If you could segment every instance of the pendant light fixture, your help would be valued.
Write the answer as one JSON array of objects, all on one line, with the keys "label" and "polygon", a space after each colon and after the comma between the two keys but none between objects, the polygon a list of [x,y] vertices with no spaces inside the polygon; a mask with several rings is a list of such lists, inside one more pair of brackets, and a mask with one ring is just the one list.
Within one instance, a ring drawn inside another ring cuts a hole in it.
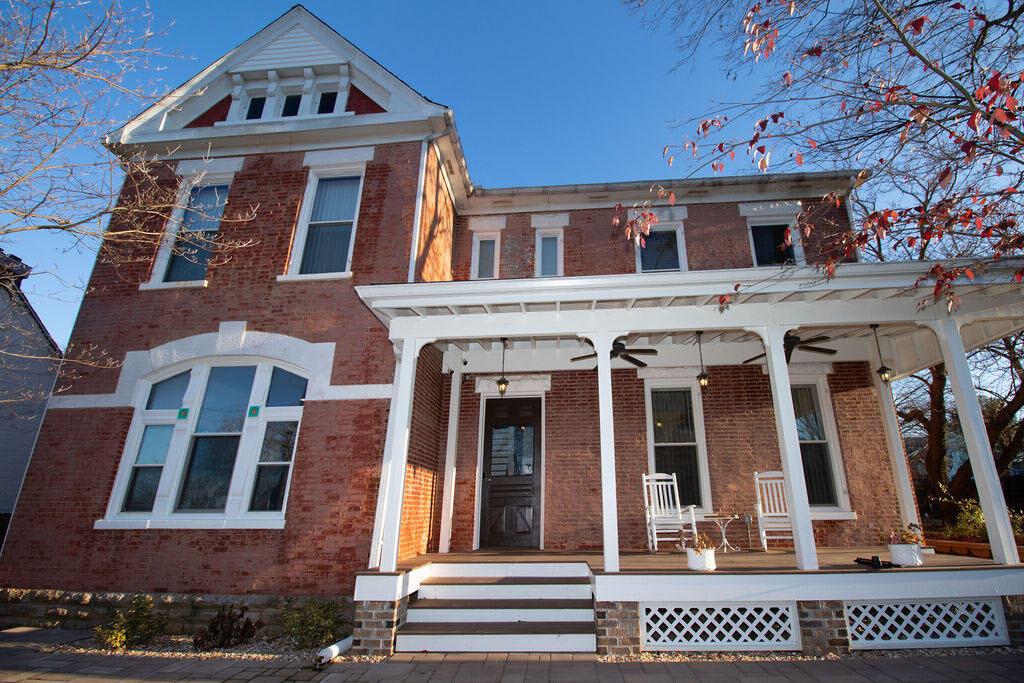
[{"label": "pendant light fixture", "polygon": [[883,382],[888,383],[891,378],[891,369],[882,362],[882,357],[877,332],[878,324],[871,324],[870,327],[872,329],[880,363],[882,363],[876,372]]},{"label": "pendant light fixture", "polygon": [[500,396],[504,396],[507,390],[509,382],[505,375],[505,351],[507,347],[507,337],[501,337],[502,349],[502,357],[501,376],[497,381],[497,388]]},{"label": "pendant light fixture", "polygon": [[708,387],[710,382],[710,376],[705,370],[702,352],[702,337],[703,331],[697,331],[696,333],[698,344],[701,370],[697,377],[698,384],[703,388]]}]

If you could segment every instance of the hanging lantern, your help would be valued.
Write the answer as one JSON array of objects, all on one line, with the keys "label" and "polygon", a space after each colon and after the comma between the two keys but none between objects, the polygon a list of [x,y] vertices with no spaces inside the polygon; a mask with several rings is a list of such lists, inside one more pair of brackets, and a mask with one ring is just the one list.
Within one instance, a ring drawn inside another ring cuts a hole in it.
[{"label": "hanging lantern", "polygon": [[[891,377],[891,369],[882,363],[876,372],[882,381],[889,384]],[[878,357],[881,361],[882,357],[877,332],[878,324],[871,324],[870,327],[873,332],[876,345],[876,349],[878,352]]]},{"label": "hanging lantern", "polygon": [[505,351],[507,347],[507,343],[508,339],[505,337],[501,337],[502,349],[502,365],[501,376],[497,381],[497,388],[500,396],[504,396],[508,388],[509,382],[505,375]]},{"label": "hanging lantern", "polygon": [[701,371],[697,376],[698,383],[701,388],[705,388],[709,386],[710,382],[710,376],[705,370],[702,352],[702,331],[696,331],[699,351]]}]

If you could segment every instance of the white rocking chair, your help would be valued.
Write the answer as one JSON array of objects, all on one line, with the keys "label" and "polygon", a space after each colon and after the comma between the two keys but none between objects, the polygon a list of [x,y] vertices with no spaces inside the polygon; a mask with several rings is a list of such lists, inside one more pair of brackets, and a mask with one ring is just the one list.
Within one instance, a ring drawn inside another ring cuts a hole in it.
[{"label": "white rocking chair", "polygon": [[676,478],[675,474],[643,474],[644,500],[649,552],[657,552],[659,541],[672,541],[679,544],[681,533],[690,538],[696,538],[695,504],[683,507],[680,503]]},{"label": "white rocking chair", "polygon": [[784,487],[784,474],[780,471],[770,471],[768,472],[754,473],[757,500],[756,509],[757,520],[761,545],[764,550],[768,549],[768,539],[793,539],[792,524],[788,511]]}]

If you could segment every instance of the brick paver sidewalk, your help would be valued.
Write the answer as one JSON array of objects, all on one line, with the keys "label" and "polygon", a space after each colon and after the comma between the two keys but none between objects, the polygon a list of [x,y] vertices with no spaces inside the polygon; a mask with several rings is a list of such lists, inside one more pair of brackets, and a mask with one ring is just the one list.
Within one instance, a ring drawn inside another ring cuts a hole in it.
[{"label": "brick paver sidewalk", "polygon": [[595,655],[558,655],[510,653],[399,654],[379,663],[333,663],[320,672],[303,662],[284,665],[225,658],[209,659],[148,657],[112,654],[73,654],[40,652],[41,647],[88,637],[89,632],[36,629],[17,629],[0,632],[0,681],[254,681],[260,683],[272,681],[462,681],[481,683],[489,681],[781,681],[807,680],[816,681],[1024,681],[1024,655],[969,656],[857,659],[830,661],[750,661],[728,662],[612,663],[597,662]]}]

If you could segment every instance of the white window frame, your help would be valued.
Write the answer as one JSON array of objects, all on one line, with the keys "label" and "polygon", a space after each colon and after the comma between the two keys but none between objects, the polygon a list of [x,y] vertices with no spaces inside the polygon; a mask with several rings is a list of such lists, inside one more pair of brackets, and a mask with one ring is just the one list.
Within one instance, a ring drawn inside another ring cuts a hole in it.
[{"label": "white window frame", "polygon": [[655,453],[652,390],[690,390],[693,412],[702,505],[695,508],[695,515],[702,520],[704,515],[714,514],[714,509],[711,489],[708,457],[702,403],[702,395],[696,377],[690,378],[648,378],[644,380],[648,460],[648,473],[655,474]]},{"label": "white window frame", "polygon": [[754,227],[767,226],[788,225],[794,254],[794,264],[802,266],[807,264],[801,236],[796,228],[796,216],[787,216],[748,218],[747,223],[748,240],[750,245],[753,267],[758,268],[779,268],[786,264],[774,264],[758,265],[753,233]]},{"label": "white window frame", "polygon": [[179,178],[179,186],[175,205],[168,220],[158,249],[152,265],[149,280],[139,285],[141,291],[186,288],[203,288],[208,286],[208,279],[185,281],[165,282],[164,280],[173,251],[173,246],[182,223],[190,194],[193,189],[210,186],[227,185],[229,197],[234,176],[241,168],[245,157],[235,157],[218,159],[182,161],[175,170]]},{"label": "white window frame", "polygon": [[[495,231],[493,232],[473,232],[473,239],[471,269],[471,279],[500,279],[500,251],[501,231]],[[480,242],[489,240],[494,240],[494,264],[492,277],[486,278],[479,277],[479,256]]]},{"label": "white window frame", "polygon": [[636,273],[641,274],[650,274],[684,272],[688,271],[688,266],[686,258],[686,246],[684,236],[684,226],[682,221],[665,224],[660,222],[651,228],[649,232],[661,232],[676,231],[677,249],[679,264],[679,269],[665,270],[644,271],[642,265],[640,244],[635,244]]},{"label": "white window frame", "polygon": [[[277,367],[310,380],[309,374],[294,365],[275,359],[247,356],[225,356],[171,365],[140,379],[134,395],[134,413],[104,519],[96,521],[94,527],[100,529],[170,528],[175,529],[283,529],[302,425],[303,407],[266,407],[266,403],[273,367]],[[247,406],[260,406],[259,417],[245,416],[224,512],[176,511],[195,428],[211,369],[215,367],[255,365],[257,369]],[[248,511],[267,422],[294,421],[299,423],[283,499],[281,511]],[[145,427],[156,424],[173,424],[174,428],[152,510],[144,512],[126,512],[122,510]],[[154,384],[186,371],[192,371],[180,408],[188,410],[187,418],[178,419],[178,410],[144,410]]]},{"label": "white window frame", "polygon": [[[550,228],[546,229],[537,229],[535,237],[535,277],[560,277],[564,275],[564,232],[563,228]],[[557,238],[556,273],[551,275],[543,275],[541,271],[542,263],[542,238]]]},{"label": "white window frame", "polygon": [[825,432],[836,495],[837,506],[812,506],[811,511],[811,519],[841,519],[853,512],[850,507],[849,492],[845,475],[845,469],[840,448],[838,433],[832,403],[832,398],[826,374],[809,375],[791,374],[790,379],[791,388],[806,386],[814,386]]},{"label": "white window frame", "polygon": [[[278,281],[328,280],[352,278],[351,268],[357,240],[359,216],[363,190],[364,192],[366,162],[373,159],[374,147],[307,153],[305,165],[309,168],[309,174],[293,239],[290,257],[285,274],[277,276]],[[359,188],[354,213],[345,270],[336,272],[302,274],[300,270],[308,233],[308,226],[320,179],[359,176]]]}]

